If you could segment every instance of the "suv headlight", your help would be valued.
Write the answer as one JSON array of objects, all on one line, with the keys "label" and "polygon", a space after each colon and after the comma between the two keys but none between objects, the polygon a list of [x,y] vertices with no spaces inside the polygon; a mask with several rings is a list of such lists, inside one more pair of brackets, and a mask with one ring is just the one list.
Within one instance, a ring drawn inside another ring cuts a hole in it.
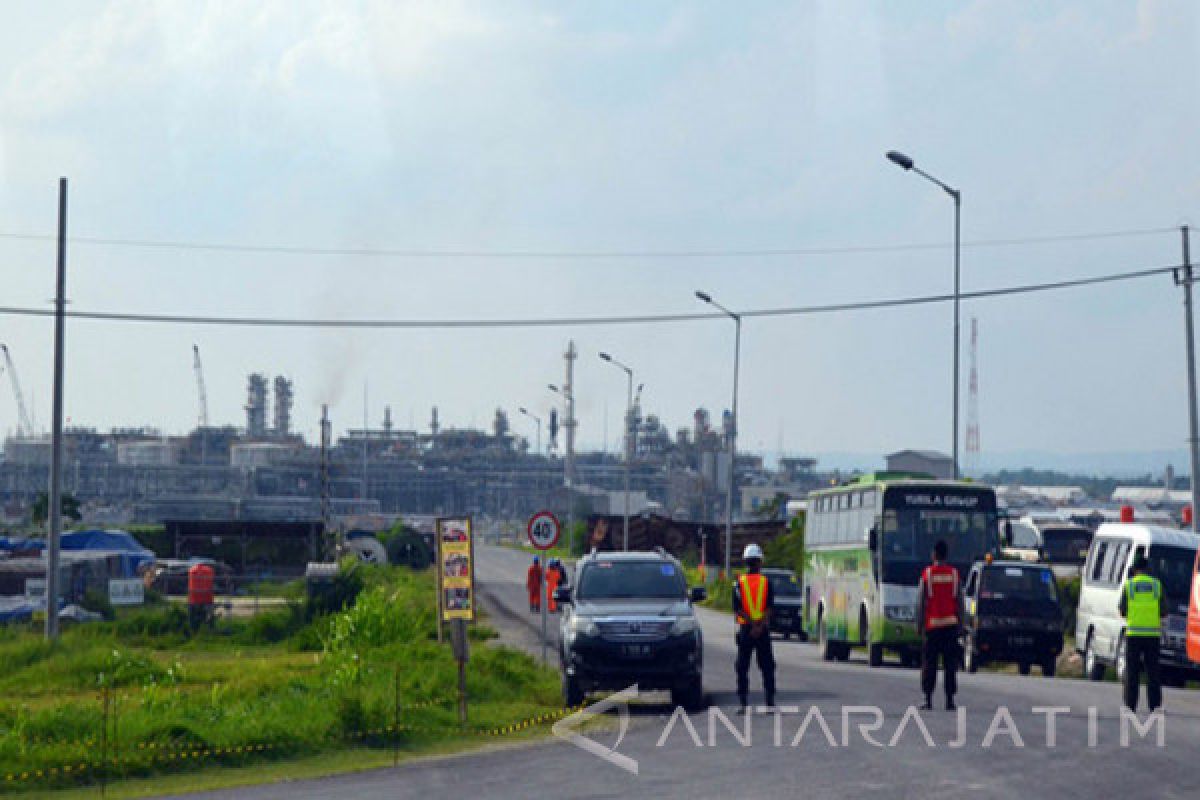
[{"label": "suv headlight", "polygon": [[902,605],[885,606],[885,615],[888,620],[903,622],[911,622],[915,621],[915,610],[912,606]]},{"label": "suv headlight", "polygon": [[670,635],[681,635],[693,633],[697,630],[697,622],[694,616],[689,615],[677,618],[672,625],[670,631]]},{"label": "suv headlight", "polygon": [[568,626],[568,634],[572,637],[579,635],[591,637],[598,635],[598,629],[593,619],[589,617],[573,616]]}]

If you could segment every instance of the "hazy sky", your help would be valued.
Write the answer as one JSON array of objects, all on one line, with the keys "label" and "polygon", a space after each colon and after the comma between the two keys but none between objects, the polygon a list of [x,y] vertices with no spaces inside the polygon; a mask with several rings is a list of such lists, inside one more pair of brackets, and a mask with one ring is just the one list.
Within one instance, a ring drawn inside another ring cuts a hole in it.
[{"label": "hazy sky", "polygon": [[[71,179],[70,232],[78,236],[334,248],[499,251],[624,251],[803,248],[950,242],[953,205],[938,189],[883,160],[894,147],[963,191],[964,241],[1152,229],[1200,223],[1199,7],[1191,2],[1011,2],[611,3],[83,2],[11,3],[0,31],[0,234],[53,234],[58,176]],[[247,372],[283,373],[295,379],[297,425],[311,435],[321,401],[331,402],[337,428],[361,424],[366,379],[373,425],[389,403],[397,424],[425,426],[435,403],[445,425],[488,425],[497,405],[509,409],[516,429],[533,434],[517,405],[548,411],[569,336],[582,351],[577,374],[581,442],[599,446],[607,407],[612,447],[624,401],[624,376],[595,356],[606,349],[636,368],[648,405],[673,428],[689,423],[693,408],[728,406],[733,326],[725,319],[668,326],[478,331],[300,331],[73,321],[68,326],[67,412],[74,425],[151,425],[181,433],[197,420],[190,345],[202,347],[212,421],[242,424]],[[134,248],[76,243],[69,248],[69,299],[76,310],[308,317],[431,318],[585,316],[702,310],[692,291],[703,288],[735,310],[943,293],[953,286],[950,249],[794,257],[569,259],[356,257]],[[1182,446],[1188,433],[1181,293],[1166,276],[1094,288],[965,303],[962,408],[965,413],[968,319],[978,318],[983,449],[1136,450]],[[742,446],[755,449],[874,451],[949,445],[950,306],[747,321],[743,337]],[[1179,263],[1177,232],[1028,246],[965,248],[964,291]],[[46,307],[53,294],[53,243],[0,237],[4,306]],[[42,426],[50,422],[51,320],[0,315],[0,325]],[[0,429],[15,427],[14,401],[0,390]]]}]

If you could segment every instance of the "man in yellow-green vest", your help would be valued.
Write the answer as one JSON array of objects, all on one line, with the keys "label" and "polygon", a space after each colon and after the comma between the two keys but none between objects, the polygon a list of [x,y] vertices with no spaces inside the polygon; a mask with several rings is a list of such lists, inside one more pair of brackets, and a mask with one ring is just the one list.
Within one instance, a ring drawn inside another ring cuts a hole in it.
[{"label": "man in yellow-green vest", "polygon": [[1119,603],[1119,611],[1126,621],[1123,646],[1125,655],[1124,684],[1124,703],[1132,712],[1137,710],[1141,672],[1145,671],[1147,678],[1147,700],[1151,713],[1161,706],[1162,696],[1159,662],[1162,619],[1168,615],[1161,582],[1147,573],[1148,563],[1144,553],[1140,552],[1134,558],[1131,568],[1131,575],[1123,587]]}]

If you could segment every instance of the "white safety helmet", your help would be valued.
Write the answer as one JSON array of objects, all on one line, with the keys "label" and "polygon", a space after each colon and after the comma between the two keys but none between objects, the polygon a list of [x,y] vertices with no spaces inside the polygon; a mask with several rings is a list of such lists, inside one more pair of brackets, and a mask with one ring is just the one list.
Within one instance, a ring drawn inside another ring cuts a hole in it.
[{"label": "white safety helmet", "polygon": [[753,543],[746,546],[743,552],[743,560],[748,560],[755,559],[762,560],[764,557],[763,551],[759,545]]}]

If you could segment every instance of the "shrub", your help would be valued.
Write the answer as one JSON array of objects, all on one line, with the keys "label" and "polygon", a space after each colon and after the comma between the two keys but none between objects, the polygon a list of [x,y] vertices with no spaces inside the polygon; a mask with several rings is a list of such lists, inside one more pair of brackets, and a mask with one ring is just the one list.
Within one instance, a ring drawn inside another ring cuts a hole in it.
[{"label": "shrub", "polygon": [[112,620],[115,616],[115,611],[105,591],[95,587],[86,590],[80,604],[82,608],[88,611],[101,614],[105,620]]},{"label": "shrub", "polygon": [[343,734],[353,734],[367,730],[367,714],[360,690],[349,688],[344,688],[336,693],[336,707],[335,712],[338,726]]},{"label": "shrub", "polygon": [[799,577],[803,574],[806,559],[804,515],[797,515],[791,522],[787,532],[767,544],[764,549],[765,561],[766,566],[793,569]]},{"label": "shrub", "polygon": [[310,587],[305,606],[306,619],[310,620],[319,616],[340,611],[353,604],[364,586],[364,580],[356,560],[347,559],[342,564],[334,580],[326,584],[316,584]]},{"label": "shrub", "polygon": [[255,645],[260,644],[271,644],[281,642],[289,638],[304,626],[303,612],[299,606],[289,606],[286,610],[262,612],[241,623],[233,636],[240,643]]},{"label": "shrub", "polygon": [[144,609],[121,618],[116,624],[116,633],[121,637],[137,636],[144,637],[150,636],[159,637],[174,634],[186,635],[190,630],[187,612],[183,607],[175,604],[169,604],[163,607]]},{"label": "shrub", "polygon": [[1078,576],[1067,578],[1059,578],[1058,583],[1059,595],[1063,613],[1065,631],[1073,634],[1075,627],[1082,579]]}]

